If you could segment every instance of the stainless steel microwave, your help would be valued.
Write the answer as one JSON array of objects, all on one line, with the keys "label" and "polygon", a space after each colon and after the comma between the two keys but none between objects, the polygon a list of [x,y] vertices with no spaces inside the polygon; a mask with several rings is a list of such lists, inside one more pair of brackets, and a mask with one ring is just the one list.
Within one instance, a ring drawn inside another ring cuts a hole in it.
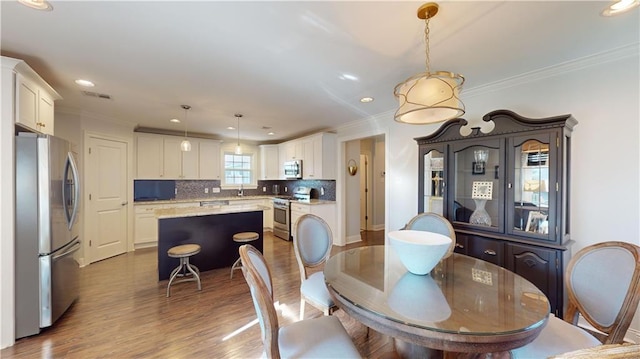
[{"label": "stainless steel microwave", "polygon": [[290,179],[301,179],[302,177],[302,160],[294,160],[292,161],[286,161],[284,164],[284,172],[285,178]]}]

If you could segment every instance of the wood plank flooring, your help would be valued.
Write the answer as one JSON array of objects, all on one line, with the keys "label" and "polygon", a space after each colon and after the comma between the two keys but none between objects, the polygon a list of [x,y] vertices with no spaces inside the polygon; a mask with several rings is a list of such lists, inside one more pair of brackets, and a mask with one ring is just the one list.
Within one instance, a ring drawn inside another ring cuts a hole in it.
[{"label": "wood plank flooring", "polygon": [[[230,267],[202,272],[202,291],[198,291],[194,282],[180,283],[172,287],[170,299],[165,297],[167,281],[157,282],[157,251],[152,248],[124,254],[82,268],[80,298],[54,326],[35,336],[18,340],[15,345],[0,351],[1,358],[257,358],[263,353],[259,327],[256,323],[243,330],[239,329],[253,321],[256,317],[250,294],[241,271],[235,271],[233,279],[228,278]],[[265,232],[264,253],[272,271],[275,296],[281,305],[280,324],[285,325],[297,320],[299,311],[299,274],[291,243],[275,237],[269,232]],[[371,358],[394,357],[393,343],[391,338],[370,330],[368,337],[366,327],[340,311],[334,314],[341,320],[363,356]],[[334,252],[366,244],[383,244],[384,231],[376,232],[365,232],[365,242],[343,247],[334,247]],[[307,304],[306,318],[317,317],[322,313]]]}]

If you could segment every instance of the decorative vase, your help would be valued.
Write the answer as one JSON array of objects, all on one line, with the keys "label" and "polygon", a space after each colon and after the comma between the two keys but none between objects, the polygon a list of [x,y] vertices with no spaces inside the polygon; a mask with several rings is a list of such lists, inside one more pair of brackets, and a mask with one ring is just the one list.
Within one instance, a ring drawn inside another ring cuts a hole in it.
[{"label": "decorative vase", "polygon": [[485,205],[487,200],[483,199],[474,199],[475,204],[476,208],[469,218],[469,223],[472,224],[491,226],[492,223],[489,215],[485,209]]}]

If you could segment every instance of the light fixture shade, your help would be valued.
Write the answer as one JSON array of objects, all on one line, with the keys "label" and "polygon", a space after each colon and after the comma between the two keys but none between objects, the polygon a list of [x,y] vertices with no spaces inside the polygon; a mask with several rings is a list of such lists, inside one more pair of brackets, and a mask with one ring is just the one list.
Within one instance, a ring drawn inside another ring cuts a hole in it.
[{"label": "light fixture shade", "polygon": [[189,140],[186,139],[182,141],[180,146],[182,151],[185,152],[191,151],[191,144]]},{"label": "light fixture shade", "polygon": [[242,153],[242,149],[240,145],[241,144],[238,144],[235,149],[235,154],[237,155],[241,155]]},{"label": "light fixture shade", "polygon": [[416,75],[399,84],[395,87],[394,94],[399,102],[399,107],[395,114],[394,119],[398,122],[410,124],[428,124],[441,122],[462,116],[465,112],[464,104],[458,97],[465,79],[462,75],[442,71],[438,72],[427,72]]}]

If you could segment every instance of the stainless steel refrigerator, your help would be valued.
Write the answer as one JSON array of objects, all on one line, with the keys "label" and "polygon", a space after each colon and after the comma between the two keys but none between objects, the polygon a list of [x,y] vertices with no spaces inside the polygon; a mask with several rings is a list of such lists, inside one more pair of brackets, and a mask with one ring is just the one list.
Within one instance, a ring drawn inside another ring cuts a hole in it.
[{"label": "stainless steel refrigerator", "polygon": [[80,187],[77,167],[69,143],[62,139],[47,135],[41,135],[30,133],[20,133],[15,137],[16,155],[15,161],[16,171],[16,181],[15,284],[16,306],[15,321],[16,339],[39,333],[41,329],[52,325],[69,307],[78,298],[79,288],[79,265],[73,254],[80,249],[80,240],[74,227],[78,211]]}]

